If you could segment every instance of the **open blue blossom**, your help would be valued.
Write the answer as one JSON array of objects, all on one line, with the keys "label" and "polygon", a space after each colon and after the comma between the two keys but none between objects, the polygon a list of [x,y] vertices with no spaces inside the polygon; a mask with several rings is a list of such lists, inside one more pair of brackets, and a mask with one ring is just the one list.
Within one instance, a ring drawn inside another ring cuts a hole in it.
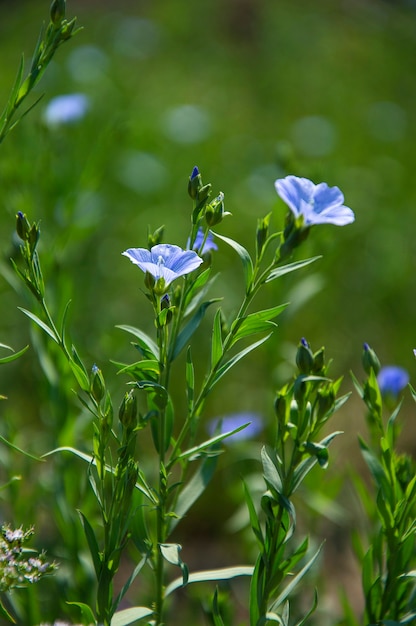
[{"label": "open blue blossom", "polygon": [[275,181],[275,187],[278,194],[281,198],[290,208],[295,218],[299,218],[303,217],[303,225],[307,227],[319,224],[333,224],[339,226],[346,225],[353,222],[355,218],[353,211],[348,207],[343,205],[344,197],[342,193],[338,187],[330,187],[325,183],[315,184],[310,180],[291,175]]},{"label": "open blue blossom", "polygon": [[211,435],[227,433],[243,425],[248,423],[248,426],[227,438],[225,442],[235,442],[254,438],[257,435],[263,430],[263,423],[261,418],[258,414],[246,412],[231,414],[221,418],[218,417],[211,420],[208,425],[208,430]]},{"label": "open blue blossom", "polygon": [[[199,228],[193,246],[193,250],[197,251],[201,254],[207,253],[213,250],[218,250],[218,247],[214,241],[213,233],[209,232],[206,240],[202,250],[199,250],[203,242],[204,236],[204,232],[202,228]],[[188,238],[187,247],[189,249],[190,242]]]},{"label": "open blue blossom", "polygon": [[80,93],[74,93],[72,94],[61,95],[52,99],[48,104],[44,113],[44,120],[48,126],[54,126],[73,123],[83,118],[86,114],[90,106],[90,102],[87,95]]},{"label": "open blue blossom", "polygon": [[381,368],[378,374],[377,379],[380,391],[383,397],[389,397],[396,400],[409,381],[409,374],[404,368],[396,366],[386,366]]},{"label": "open blue blossom", "polygon": [[131,248],[121,253],[126,256],[144,272],[150,274],[157,281],[163,279],[163,284],[165,288],[176,279],[181,276],[188,274],[198,268],[203,261],[194,251],[188,250],[184,250],[178,246],[169,244],[159,244],[152,247],[150,251],[144,248]]}]

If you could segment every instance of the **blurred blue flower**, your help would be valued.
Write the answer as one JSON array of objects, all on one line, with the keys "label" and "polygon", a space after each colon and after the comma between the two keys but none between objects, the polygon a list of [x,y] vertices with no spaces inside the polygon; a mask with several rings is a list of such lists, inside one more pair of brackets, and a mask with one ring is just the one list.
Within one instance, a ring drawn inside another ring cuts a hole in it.
[{"label": "blurred blue flower", "polygon": [[378,374],[377,379],[380,391],[383,397],[390,397],[394,399],[398,397],[402,390],[405,388],[409,381],[409,374],[405,369],[397,366],[386,366],[381,368]]},{"label": "blurred blue flower", "polygon": [[353,222],[355,218],[353,211],[350,208],[343,205],[344,197],[342,193],[338,187],[330,187],[325,183],[315,184],[310,180],[291,175],[275,181],[275,187],[278,194],[281,198],[289,207],[296,218],[303,217],[305,226],[312,226],[318,224],[333,224],[338,226],[342,226]]},{"label": "blurred blue flower", "polygon": [[177,278],[192,272],[204,261],[194,251],[188,250],[184,251],[179,246],[168,244],[159,244],[152,247],[150,251],[144,248],[131,248],[121,253],[127,257],[143,271],[152,275],[155,280],[164,279],[164,286],[166,287]]},{"label": "blurred blue flower", "polygon": [[54,126],[62,124],[68,124],[73,123],[83,118],[86,114],[90,106],[90,101],[87,95],[80,93],[74,93],[72,94],[62,95],[54,98],[49,102],[44,112],[44,120],[48,126]]},{"label": "blurred blue flower", "polygon": [[208,432],[213,436],[217,434],[223,434],[231,431],[245,424],[250,423],[247,427],[228,437],[224,442],[235,442],[254,438],[258,434],[263,430],[263,422],[261,418],[258,414],[247,412],[242,412],[228,415],[224,417],[218,417],[211,420],[208,424]]},{"label": "blurred blue flower", "polygon": [[[197,251],[201,254],[207,253],[212,250],[218,250],[218,247],[214,241],[213,233],[209,232],[206,240],[202,250],[199,250],[203,242],[204,236],[204,232],[202,228],[199,228],[197,233],[193,247],[193,250]],[[189,250],[190,241],[188,238],[187,247]]]}]

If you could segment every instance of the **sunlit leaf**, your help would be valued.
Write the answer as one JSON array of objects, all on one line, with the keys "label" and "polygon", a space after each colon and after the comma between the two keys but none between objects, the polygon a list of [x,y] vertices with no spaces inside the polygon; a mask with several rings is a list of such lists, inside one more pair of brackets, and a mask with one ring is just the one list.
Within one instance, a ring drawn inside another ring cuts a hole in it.
[{"label": "sunlit leaf", "polygon": [[[256,333],[263,332],[268,332],[273,329],[277,325],[270,320],[282,313],[288,305],[288,303],[286,303],[269,309],[260,311],[250,314],[243,318],[233,323],[234,328],[238,323],[238,326],[233,338],[232,345],[234,345],[238,340]],[[233,326],[230,331],[233,332]]]},{"label": "sunlit leaf", "polygon": [[33,321],[52,338],[55,342],[59,344],[59,341],[54,331],[36,315],[30,311],[21,307],[17,308],[24,313],[26,315]]},{"label": "sunlit leaf", "polygon": [[202,303],[194,315],[184,327],[178,336],[175,345],[172,357],[172,360],[176,358],[182,350],[188,343],[191,338],[201,323],[205,315],[207,308],[212,304],[222,299],[216,298]]},{"label": "sunlit leaf", "polygon": [[153,615],[153,610],[147,607],[137,606],[138,607],[133,607],[119,611],[113,615],[110,626],[128,626],[142,619]]},{"label": "sunlit leaf", "polygon": [[253,265],[252,260],[248,252],[242,245],[230,238],[214,233],[215,236],[226,243],[235,250],[242,261],[244,270],[246,291],[248,289],[252,282],[253,275]]},{"label": "sunlit leaf", "polygon": [[294,262],[272,270],[265,282],[269,282],[281,276],[286,274],[297,270],[303,268],[321,258],[323,256],[317,256],[301,261]]},{"label": "sunlit leaf", "polygon": [[[222,568],[204,571],[194,572],[189,575],[188,584],[202,582],[226,580],[241,576],[251,576],[253,573],[253,566],[233,566],[235,567]],[[167,596],[171,594],[175,590],[182,586],[182,577],[176,579],[167,586],[165,594]]]},{"label": "sunlit leaf", "polygon": [[118,325],[116,327],[129,333],[135,336],[139,341],[139,345],[143,344],[153,355],[155,359],[159,360],[159,351],[158,347],[154,341],[144,332],[140,329],[129,325]]}]

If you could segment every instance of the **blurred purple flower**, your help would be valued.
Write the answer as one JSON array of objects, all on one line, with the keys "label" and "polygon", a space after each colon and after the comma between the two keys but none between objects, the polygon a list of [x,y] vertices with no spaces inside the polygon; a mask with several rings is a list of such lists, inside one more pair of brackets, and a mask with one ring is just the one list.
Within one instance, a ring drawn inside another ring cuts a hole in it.
[{"label": "blurred purple flower", "polygon": [[405,369],[397,366],[386,366],[381,368],[378,374],[377,379],[380,391],[383,397],[388,397],[397,398],[403,389],[405,388],[409,381],[409,374]]},{"label": "blurred purple flower", "polygon": [[261,418],[258,414],[247,412],[248,413],[243,412],[228,415],[224,417],[218,417],[211,420],[208,424],[208,431],[213,436],[216,434],[223,434],[231,431],[245,424],[250,423],[247,427],[226,438],[225,442],[235,442],[254,438],[258,434],[263,430],[263,423]]},{"label": "blurred purple flower", "polygon": [[48,104],[44,113],[44,119],[47,125],[52,126],[63,124],[71,124],[83,118],[87,112],[90,106],[90,101],[87,95],[80,93],[74,93],[54,97]]},{"label": "blurred purple flower", "polygon": [[137,264],[143,272],[147,272],[153,276],[155,280],[163,278],[165,287],[179,277],[186,274],[190,273],[199,267],[203,260],[193,251],[188,250],[184,251],[179,246],[168,244],[159,244],[152,247],[150,251],[144,248],[131,248],[121,253],[130,259],[132,263]]},{"label": "blurred purple flower", "polygon": [[278,194],[281,198],[289,207],[296,218],[303,216],[305,226],[312,226],[318,224],[333,224],[339,226],[346,225],[353,222],[355,218],[353,211],[350,208],[343,205],[344,197],[342,193],[338,187],[330,187],[325,183],[315,184],[310,180],[291,175],[275,181],[275,187]]},{"label": "blurred purple flower", "polygon": [[[199,228],[197,233],[193,247],[193,250],[198,251],[201,255],[209,252],[212,250],[218,250],[218,247],[214,241],[213,233],[209,232],[206,240],[202,250],[199,249],[203,242],[204,236],[204,232],[202,228]],[[187,247],[189,249],[190,240],[188,238]]]}]

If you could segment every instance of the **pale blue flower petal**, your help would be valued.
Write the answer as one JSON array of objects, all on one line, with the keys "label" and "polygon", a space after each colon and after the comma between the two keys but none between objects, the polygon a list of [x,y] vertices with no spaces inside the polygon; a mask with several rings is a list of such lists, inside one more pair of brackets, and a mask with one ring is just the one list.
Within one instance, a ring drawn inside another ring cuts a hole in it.
[{"label": "pale blue flower petal", "polygon": [[352,210],[344,205],[344,196],[338,187],[330,187],[325,183],[321,183],[316,185],[311,181],[307,179],[294,176],[289,176],[275,181],[275,187],[278,194],[289,207],[296,218],[303,216],[305,226],[310,226],[318,224],[331,224],[342,226],[353,222],[355,218]]},{"label": "pale blue flower petal", "polygon": [[88,96],[81,93],[74,93],[72,94],[60,95],[50,100],[44,112],[44,119],[46,123],[51,126],[54,126],[62,124],[71,124],[83,118],[88,111],[90,104]]},{"label": "pale blue flower petal", "polygon": [[377,377],[377,380],[382,396],[391,396],[396,398],[406,386],[409,381],[409,374],[404,368],[396,366],[384,366],[380,371]]},{"label": "pale blue flower petal", "polygon": [[163,277],[166,287],[177,278],[193,271],[198,268],[203,261],[194,251],[184,251],[179,246],[168,244],[159,244],[152,247],[150,251],[143,248],[130,248],[121,254],[127,257],[144,272],[148,272],[157,280]]}]

